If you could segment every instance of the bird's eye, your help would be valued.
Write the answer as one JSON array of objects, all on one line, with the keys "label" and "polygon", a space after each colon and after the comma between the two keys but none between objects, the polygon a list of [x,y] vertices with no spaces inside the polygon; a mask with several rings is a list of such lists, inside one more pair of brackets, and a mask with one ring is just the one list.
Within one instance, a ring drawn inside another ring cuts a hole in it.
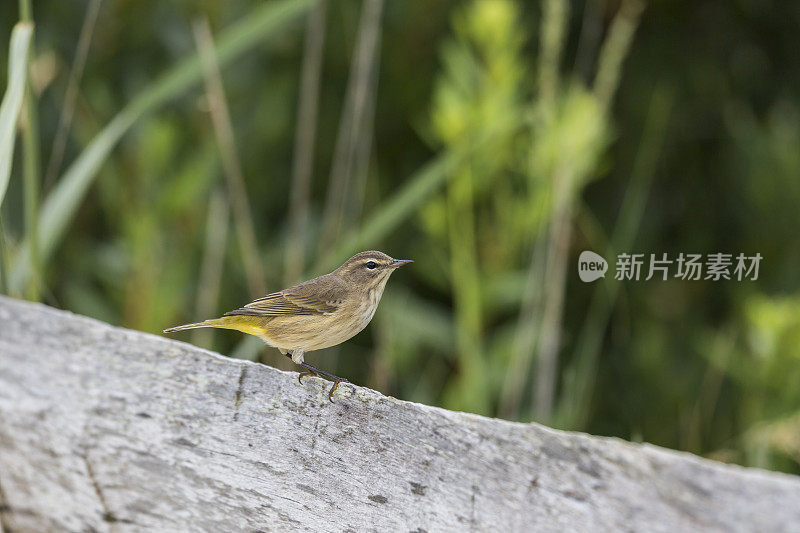
[{"label": "bird's eye", "polygon": [[377,265],[374,261],[370,261],[366,263],[366,267],[369,269],[374,269],[378,266]]}]

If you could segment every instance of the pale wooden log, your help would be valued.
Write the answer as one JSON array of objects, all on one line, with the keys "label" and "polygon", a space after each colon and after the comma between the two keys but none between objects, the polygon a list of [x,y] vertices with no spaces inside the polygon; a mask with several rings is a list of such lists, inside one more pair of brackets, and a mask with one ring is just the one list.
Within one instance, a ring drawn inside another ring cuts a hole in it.
[{"label": "pale wooden log", "polygon": [[44,306],[0,297],[0,527],[6,533],[38,531],[446,531],[800,531],[800,479],[791,476],[726,465],[655,447],[491,419],[397,400],[364,388],[342,385],[333,404],[325,397],[329,383],[313,378],[298,384],[296,374],[224,357],[184,343],[115,327]]}]

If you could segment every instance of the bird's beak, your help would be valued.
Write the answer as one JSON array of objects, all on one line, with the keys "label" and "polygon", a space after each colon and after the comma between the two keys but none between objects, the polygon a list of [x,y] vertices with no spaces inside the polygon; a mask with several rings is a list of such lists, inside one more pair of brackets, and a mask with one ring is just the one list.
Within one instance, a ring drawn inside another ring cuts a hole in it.
[{"label": "bird's beak", "polygon": [[397,268],[406,264],[411,263],[414,261],[412,260],[395,260],[394,262],[390,264],[391,269],[392,268]]}]

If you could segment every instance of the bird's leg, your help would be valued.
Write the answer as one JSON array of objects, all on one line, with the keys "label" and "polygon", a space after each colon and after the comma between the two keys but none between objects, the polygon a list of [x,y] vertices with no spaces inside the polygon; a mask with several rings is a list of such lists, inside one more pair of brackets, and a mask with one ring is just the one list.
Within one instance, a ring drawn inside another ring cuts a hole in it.
[{"label": "bird's leg", "polygon": [[[305,367],[304,362],[304,350],[300,349],[295,349],[287,352],[283,352],[286,356],[290,358],[295,364]],[[314,372],[307,371],[299,374],[298,380],[302,385],[302,377],[310,375],[319,375]]]},{"label": "bird's leg", "polygon": [[[349,383],[348,380],[334,375],[316,368],[302,361],[296,364],[298,364],[306,370],[300,373],[298,377],[299,382],[302,384],[302,378],[308,376],[314,376],[322,378],[326,378],[330,380],[334,383],[328,394],[331,402],[333,401],[333,395],[339,384],[339,383],[344,382]],[[294,359],[293,355],[287,352],[286,356]]]},{"label": "bird's leg", "polygon": [[295,349],[290,352],[290,356],[293,362],[294,362],[299,365],[301,365],[304,361],[304,350],[300,349]]}]

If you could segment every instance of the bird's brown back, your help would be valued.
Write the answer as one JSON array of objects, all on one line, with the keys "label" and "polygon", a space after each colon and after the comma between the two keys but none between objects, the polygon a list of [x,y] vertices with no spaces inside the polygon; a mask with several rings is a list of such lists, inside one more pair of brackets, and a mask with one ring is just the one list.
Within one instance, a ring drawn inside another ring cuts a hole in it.
[{"label": "bird's brown back", "polygon": [[270,317],[275,316],[326,314],[335,312],[347,299],[353,290],[335,273],[329,273],[257,299],[238,309],[227,312],[224,316],[243,315]]}]

